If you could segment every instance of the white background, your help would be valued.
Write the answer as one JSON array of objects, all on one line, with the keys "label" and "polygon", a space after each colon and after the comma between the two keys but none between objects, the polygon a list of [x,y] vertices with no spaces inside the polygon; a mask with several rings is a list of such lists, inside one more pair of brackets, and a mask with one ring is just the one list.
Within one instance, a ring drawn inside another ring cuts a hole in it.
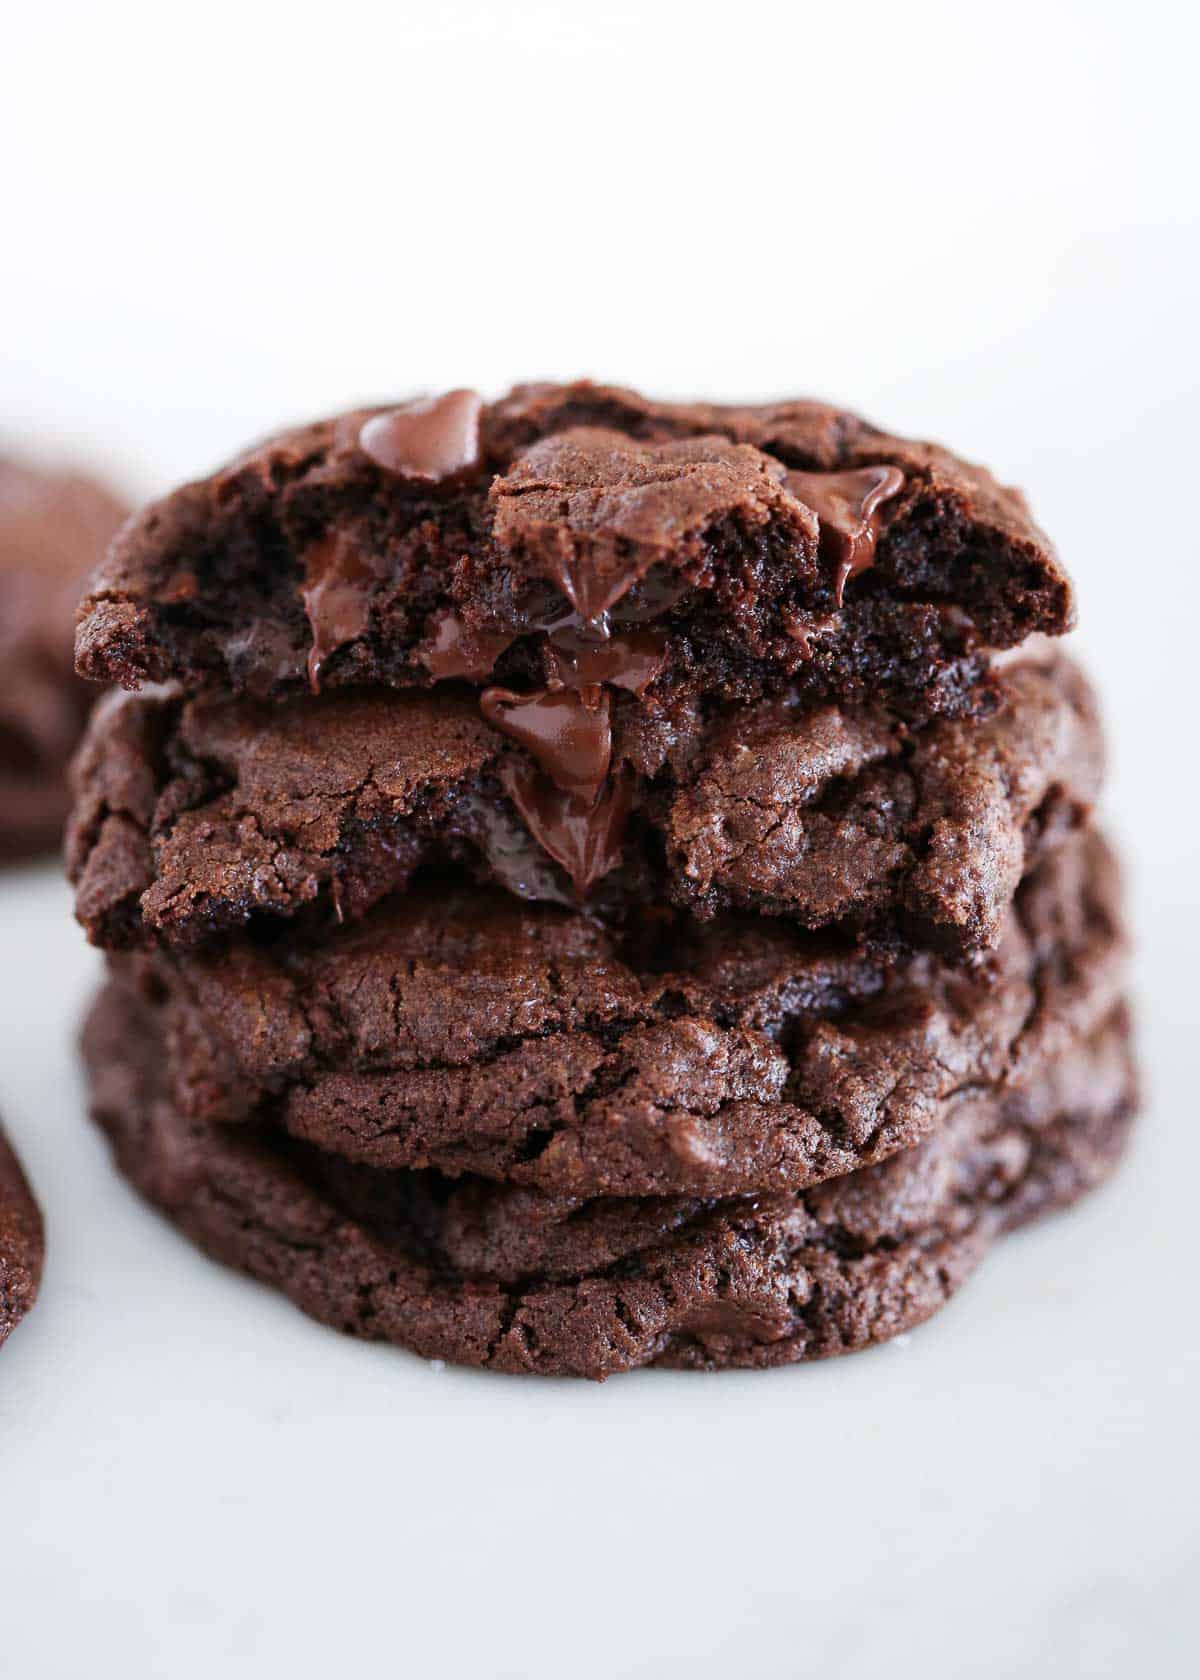
[{"label": "white background", "polygon": [[1114,743],[1110,816],[1131,861],[1149,1102],[1141,1141],[1123,1177],[1078,1213],[1011,1242],[938,1320],[900,1345],[821,1368],[709,1379],[649,1373],[594,1387],[434,1371],[401,1353],[343,1342],[265,1292],[203,1261],[127,1194],[83,1120],[72,1033],[96,970],[51,867],[0,881],[0,1103],[45,1205],[51,1243],[42,1303],[0,1355],[0,1673],[7,1680],[407,1673],[458,1676],[1072,1676],[1185,1675],[1197,1664],[1197,939],[1198,399],[1197,32],[1194,7],[1095,3],[555,4],[20,4],[7,0],[0,39],[0,431],[21,448],[75,452],[146,494],[208,467],[260,431],[362,398],[585,372],[671,395],[831,395],[902,431],[936,436],[1025,486],[1080,584],[1084,651],[1104,688]]}]

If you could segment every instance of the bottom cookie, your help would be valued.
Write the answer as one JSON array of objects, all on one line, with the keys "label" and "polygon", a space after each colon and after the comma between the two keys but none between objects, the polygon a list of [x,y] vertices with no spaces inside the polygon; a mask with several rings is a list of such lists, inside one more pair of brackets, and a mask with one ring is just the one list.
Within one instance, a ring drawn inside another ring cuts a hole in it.
[{"label": "bottom cookie", "polygon": [[0,1344],[33,1305],[40,1283],[44,1252],[44,1233],[41,1215],[18,1161],[2,1132],[0,1132]]},{"label": "bottom cookie", "polygon": [[122,1172],[208,1253],[278,1287],[310,1315],[352,1334],[394,1342],[426,1356],[504,1371],[595,1377],[644,1365],[702,1368],[772,1366],[855,1351],[918,1325],[948,1300],[999,1236],[1044,1213],[1068,1205],[1104,1179],[1120,1157],[1137,1097],[1125,1010],[1119,1008],[1091,1038],[1066,1050],[1028,1087],[961,1093],[937,1132],[916,1148],[806,1191],[712,1202],[679,1198],[571,1202],[471,1179],[449,1180],[436,1173],[354,1167],[293,1140],[184,1120],[162,1090],[161,1028],[152,1011],[126,990],[110,984],[94,1007],[83,1036],[95,1117],[109,1137]]}]

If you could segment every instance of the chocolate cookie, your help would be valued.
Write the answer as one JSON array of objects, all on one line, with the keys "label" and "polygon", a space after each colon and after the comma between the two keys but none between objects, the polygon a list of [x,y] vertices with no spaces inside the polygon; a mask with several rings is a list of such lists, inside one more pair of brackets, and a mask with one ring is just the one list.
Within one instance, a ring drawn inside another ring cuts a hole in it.
[{"label": "chocolate cookie", "polygon": [[[342,416],[280,435],[148,509],[126,529],[95,578],[80,621],[77,649],[81,673],[130,686],[171,679],[271,698],[303,687],[414,686],[455,678],[491,687],[491,716],[510,718],[518,738],[550,733],[546,711],[603,712],[613,692],[634,691],[654,709],[700,693],[748,702],[786,690],[859,706],[882,698],[915,712],[975,710],[981,650],[1069,628],[1074,613],[1070,583],[1019,494],[939,448],[892,437],[850,414],[810,401],[746,407],[651,402],[629,391],[582,384],[521,387],[493,406],[466,392]],[[527,709],[550,693],[558,698],[535,717]]]},{"label": "chocolate cookie", "polygon": [[41,1278],[44,1253],[44,1233],[41,1215],[17,1159],[5,1137],[0,1130],[0,1344],[34,1304]]},{"label": "chocolate cookie", "polygon": [[276,1125],[327,1150],[378,1167],[425,1167],[497,1178],[560,1195],[728,1195],[811,1184],[880,1160],[929,1133],[960,1089],[1028,1080],[1069,1040],[1091,1030],[1113,1006],[1124,967],[1114,864],[1102,842],[1090,832],[1046,857],[1017,893],[996,952],[966,972],[925,952],[893,964],[855,945],[754,918],[679,923],[651,913],[623,929],[487,891],[460,888],[396,898],[366,920],[319,939],[231,940],[224,948],[190,953],[166,950],[115,959],[116,971],[164,1007],[172,1101],[183,1116],[216,1122],[251,1121],[267,1107]]},{"label": "chocolate cookie", "polygon": [[[911,730],[880,708],[800,707],[779,700],[691,714],[663,738],[633,708],[620,716],[612,756],[629,780],[629,820],[608,872],[591,884],[590,908],[621,917],[644,902],[670,900],[705,918],[730,908],[790,918],[812,930],[834,923],[892,945],[905,940],[957,953],[993,947],[1021,875],[1085,817],[1099,788],[1103,749],[1094,698],[1078,668],[1054,652],[1010,664],[997,678],[998,709],[985,720],[937,719]],[[114,948],[155,939],[183,945],[266,918],[352,919],[430,864],[452,858],[527,899],[572,903],[578,883],[531,836],[508,790],[536,768],[527,749],[488,724],[469,691],[451,686],[434,694],[349,691],[275,702],[180,698],[175,692],[110,697],[98,707],[74,771],[76,800],[66,848],[80,919],[94,942]]]},{"label": "chocolate cookie", "polygon": [[945,1302],[1001,1234],[1075,1199],[1103,1179],[1121,1153],[1136,1095],[1123,1012],[1119,1008],[1089,1037],[1065,1048],[1031,1085],[959,1092],[928,1142],[876,1166],[798,1194],[763,1195],[729,1202],[557,1204],[513,1206],[513,1190],[476,1183],[450,1185],[422,1172],[358,1173],[264,1132],[230,1131],[179,1116],[163,1090],[156,1014],[121,988],[109,988],[94,1009],[85,1036],[95,1118],[110,1136],[121,1170],[207,1252],[277,1286],[314,1317],[353,1334],[394,1342],[425,1355],[498,1370],[600,1377],[642,1365],[763,1367],[851,1352],[919,1324]]},{"label": "chocolate cookie", "polygon": [[0,458],[0,860],[16,860],[58,847],[68,806],[66,767],[95,694],[74,675],[72,645],[75,610],[87,572],[96,564],[126,510],[93,480],[74,474],[37,469]]}]

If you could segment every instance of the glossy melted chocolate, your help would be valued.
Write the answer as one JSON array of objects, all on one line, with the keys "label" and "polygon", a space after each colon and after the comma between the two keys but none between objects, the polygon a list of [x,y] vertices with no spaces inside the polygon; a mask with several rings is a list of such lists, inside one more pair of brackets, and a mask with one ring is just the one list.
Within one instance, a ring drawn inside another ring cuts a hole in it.
[{"label": "glossy melted chocolate", "polygon": [[[644,577],[635,565],[599,576],[584,558],[564,558],[556,582],[564,598],[530,619],[524,632],[470,630],[451,608],[437,614],[419,658],[434,678],[485,682],[519,633],[545,634],[546,687],[523,694],[499,687],[485,688],[479,700],[486,721],[525,748],[534,764],[507,767],[504,784],[531,837],[568,873],[578,898],[619,862],[623,830],[633,801],[633,773],[613,766],[610,688],[620,687],[641,699],[664,670],[668,659],[666,635],[644,624],[666,613],[687,587],[677,577]],[[403,477],[435,482],[479,465],[480,398],[460,389],[374,416],[358,431],[358,445],[379,467]],[[784,478],[789,490],[818,516],[821,548],[835,568],[835,600],[841,606],[847,581],[873,564],[882,505],[897,495],[905,482],[898,468],[880,465],[833,473],[789,471]],[[369,556],[349,538],[334,535],[310,550],[303,598],[313,637],[308,663],[310,685],[317,691],[322,663],[335,649],[365,633],[376,572]],[[788,632],[805,643],[808,629],[798,624]]]},{"label": "glossy melted chocolate", "polygon": [[527,749],[555,789],[588,806],[595,804],[604,788],[611,764],[612,744],[609,695],[602,687],[579,692],[568,689],[536,691],[523,696],[500,688],[488,688],[480,697],[481,712],[488,722]]},{"label": "glossy melted chocolate", "polygon": [[821,548],[835,566],[835,601],[841,608],[847,581],[873,565],[880,524],[878,509],[902,490],[904,475],[894,466],[877,465],[840,472],[788,471],[784,481],[789,491],[818,515]]},{"label": "glossy melted chocolate", "polygon": [[435,680],[462,679],[474,682],[484,682],[491,674],[497,661],[517,637],[512,634],[468,630],[456,613],[446,608],[435,617],[431,641],[418,651],[417,656]]},{"label": "glossy melted chocolate", "polygon": [[[635,627],[612,635],[606,614],[589,622],[573,610],[545,620],[547,684],[544,688],[523,694],[497,687],[485,688],[479,699],[484,719],[528,750],[536,766],[511,767],[503,774],[506,788],[532,839],[567,872],[579,899],[620,861],[621,840],[633,797],[632,776],[627,772],[613,773],[610,687],[621,687],[641,698],[665,667],[668,657],[663,633]],[[515,636],[482,634],[467,629],[453,612],[445,611],[435,621],[432,638],[419,656],[434,677],[484,681]]]},{"label": "glossy melted chocolate", "polygon": [[479,461],[479,421],[483,402],[475,392],[461,388],[436,397],[421,399],[367,419],[359,430],[359,448],[380,467],[399,476],[433,482],[449,478],[476,466]]},{"label": "glossy melted chocolate", "polygon": [[651,630],[634,630],[622,635],[612,635],[601,641],[590,640],[577,630],[565,628],[551,634],[548,639],[547,658],[550,674],[550,686],[582,691],[604,684],[622,687],[640,698],[663,671],[667,662],[665,637]]},{"label": "glossy melted chocolate", "polygon": [[306,558],[306,576],[300,591],[313,638],[306,665],[311,692],[319,692],[321,666],[335,650],[363,635],[368,628],[371,593],[380,575],[378,561],[353,538],[337,531],[309,548]]},{"label": "glossy melted chocolate", "polygon": [[526,766],[510,766],[503,774],[504,785],[522,819],[536,841],[568,874],[579,899],[620,862],[623,835],[632,800],[632,776],[626,769],[609,778],[595,801],[590,802],[558,788],[549,778]]}]

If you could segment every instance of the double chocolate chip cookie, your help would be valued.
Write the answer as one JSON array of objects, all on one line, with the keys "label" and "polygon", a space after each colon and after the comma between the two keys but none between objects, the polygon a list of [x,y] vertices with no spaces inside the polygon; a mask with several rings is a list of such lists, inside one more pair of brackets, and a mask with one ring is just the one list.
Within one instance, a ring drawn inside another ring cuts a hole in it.
[{"label": "double chocolate chip cookie", "polygon": [[1071,584],[1019,494],[935,446],[909,443],[823,404],[681,405],[581,383],[522,387],[490,406],[468,391],[353,413],[277,436],[131,520],[93,580],[79,618],[79,670],[138,691],[101,704],[76,761],[68,854],[79,920],[109,955],[110,980],[86,1033],[95,1111],[131,1179],[209,1251],[277,1284],[322,1320],[425,1353],[500,1369],[603,1375],[639,1364],[769,1365],[850,1350],[914,1324],[945,1300],[998,1235],[1098,1183],[1119,1153],[1134,1102],[1117,872],[1090,819],[1102,776],[1102,730],[1087,679],[1052,643],[1075,619]]},{"label": "double chocolate chip cookie", "polygon": [[462,390],[389,410],[359,411],[280,435],[150,508],[127,527],[94,581],[80,623],[78,654],[83,674],[132,686],[175,678],[188,689],[218,686],[264,699],[310,686],[423,686],[454,677],[505,688],[612,686],[669,712],[672,697],[701,690],[749,701],[791,682],[806,697],[862,703],[885,695],[912,708],[972,710],[984,651],[1071,627],[1072,587],[1020,494],[939,448],[895,438],[840,410],[807,401],[748,407],[651,402],[629,391],[583,384],[521,387],[493,406]]},{"label": "double chocolate chip cookie", "polygon": [[[1100,785],[1103,746],[1095,703],[1082,673],[1061,654],[1015,664],[995,677],[996,710],[982,721],[936,718],[918,727],[903,726],[883,708],[809,707],[779,699],[717,710],[653,758],[626,736],[617,750],[634,771],[621,847],[586,896],[591,911],[622,922],[649,901],[682,908],[705,920],[732,909],[959,953],[993,947],[1019,879],[1086,819]],[[361,916],[435,864],[452,858],[466,874],[530,900],[574,905],[577,885],[526,826],[510,789],[537,769],[528,751],[486,721],[473,694],[458,684],[445,692],[385,694],[369,689],[266,703],[224,697],[184,698],[178,689],[111,698],[99,705],[77,766],[67,858],[88,936],[109,947],[154,939],[187,946],[237,928],[288,918],[313,929]]]}]

